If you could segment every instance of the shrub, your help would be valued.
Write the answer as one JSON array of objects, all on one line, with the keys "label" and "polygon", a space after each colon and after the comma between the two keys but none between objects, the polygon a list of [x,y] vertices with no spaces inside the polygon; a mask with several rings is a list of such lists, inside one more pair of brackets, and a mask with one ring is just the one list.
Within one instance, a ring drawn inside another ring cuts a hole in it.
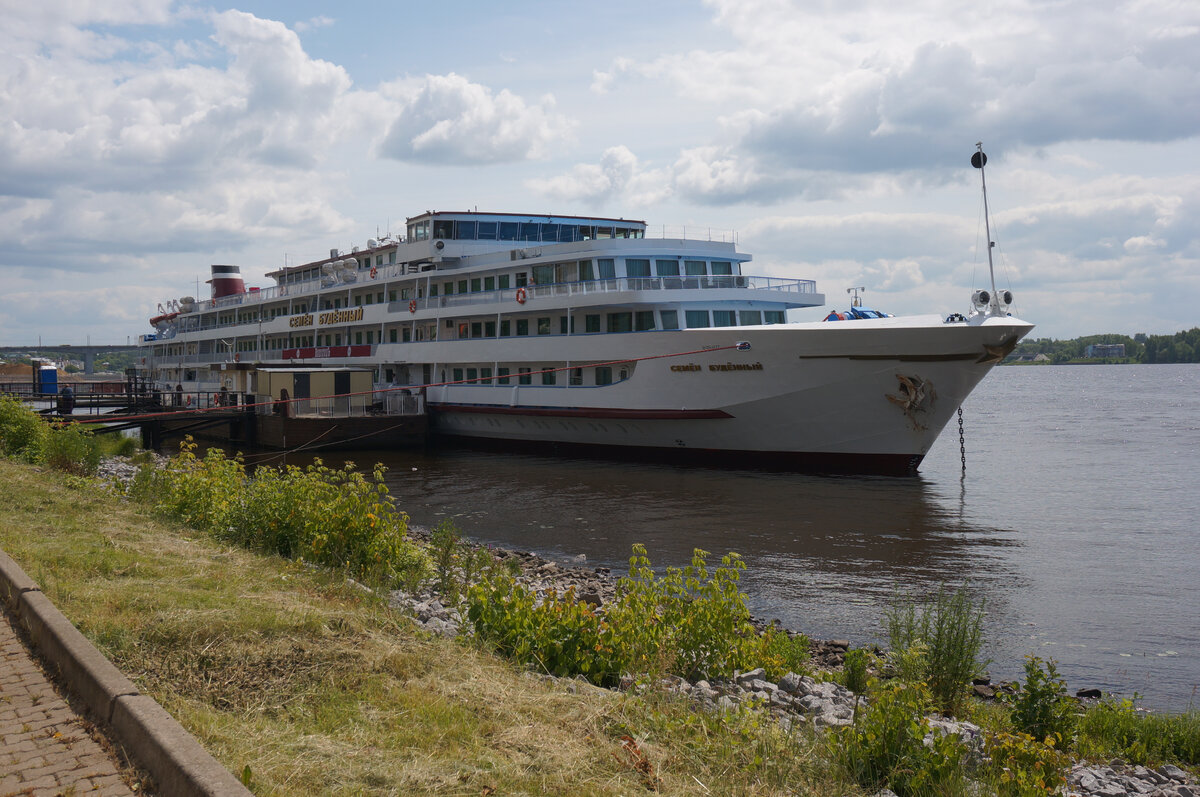
[{"label": "shrub", "polygon": [[1066,771],[1070,763],[1070,756],[1057,750],[1052,736],[1041,741],[1026,733],[1009,734],[1001,733],[988,736],[985,747],[997,793],[1001,797],[1037,797],[1041,795],[1062,794],[1067,782]]},{"label": "shrub", "polygon": [[94,475],[98,468],[102,455],[100,443],[92,433],[76,424],[62,424],[51,427],[42,439],[39,461],[54,469],[80,476]]},{"label": "shrub", "polygon": [[43,440],[48,433],[49,427],[38,415],[23,402],[12,396],[0,395],[0,454],[29,461],[35,461],[41,450]]},{"label": "shrub", "polygon": [[383,479],[383,467],[377,466],[370,478],[354,470],[353,462],[338,471],[324,466],[319,459],[308,467],[260,468],[249,478],[240,459],[230,459],[217,449],[210,449],[202,460],[194,455],[195,444],[185,439],[180,454],[161,470],[139,473],[130,493],[152,501],[158,511],[237,544],[288,557],[300,558],[327,566],[346,569],[353,577],[384,586],[414,585],[428,575],[428,557],[406,537],[407,516],[395,508]]},{"label": "shrub", "polygon": [[798,634],[793,637],[781,629],[769,628],[758,637],[758,649],[749,651],[746,656],[746,664],[753,663],[764,668],[768,680],[777,681],[789,672],[802,673],[806,671],[810,655],[810,640],[806,635]]},{"label": "shrub", "polygon": [[967,684],[987,664],[978,659],[983,643],[982,624],[984,613],[984,601],[975,602],[961,589],[951,593],[941,587],[931,601],[919,605],[912,601],[901,602],[884,612],[892,651],[907,656],[924,647],[923,661],[917,663],[941,710],[953,714],[960,708],[965,698]]},{"label": "shrub", "polygon": [[856,724],[841,730],[831,741],[835,746],[835,756],[849,776],[870,792],[886,786],[902,797],[957,790],[963,782],[961,771],[967,750],[953,734],[935,735],[930,746],[923,743],[930,726],[924,716],[932,706],[932,696],[923,684],[895,682],[874,691],[872,701],[859,713]]},{"label": "shrub", "polygon": [[1059,744],[1070,738],[1075,719],[1072,700],[1068,696],[1065,681],[1059,677],[1054,660],[1044,662],[1036,656],[1028,656],[1025,663],[1026,682],[1017,684],[1015,693],[1011,698],[1011,719],[1017,729],[1037,739],[1056,737]]}]

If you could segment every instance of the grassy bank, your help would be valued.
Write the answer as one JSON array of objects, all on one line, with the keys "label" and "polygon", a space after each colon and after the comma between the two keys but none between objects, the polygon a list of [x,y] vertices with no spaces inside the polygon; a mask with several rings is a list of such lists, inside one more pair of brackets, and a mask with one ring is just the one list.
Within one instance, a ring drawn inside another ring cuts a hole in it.
[{"label": "grassy bank", "polygon": [[60,473],[0,460],[0,545],[32,575],[58,607],[146,692],[156,698],[228,768],[246,776],[259,794],[437,793],[442,794],[521,793],[624,794],[642,792],[650,782],[661,793],[854,793],[835,772],[814,764],[814,752],[751,714],[721,717],[698,714],[678,699],[614,693],[571,682],[546,682],[483,650],[415,632],[411,624],[339,577],[282,559],[257,555],[151,517],[143,509]]}]

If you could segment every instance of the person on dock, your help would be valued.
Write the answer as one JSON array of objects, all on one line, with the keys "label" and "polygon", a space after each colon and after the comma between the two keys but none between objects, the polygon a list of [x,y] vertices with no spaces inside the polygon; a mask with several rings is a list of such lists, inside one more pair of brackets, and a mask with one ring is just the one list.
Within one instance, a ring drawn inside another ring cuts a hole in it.
[{"label": "person on dock", "polygon": [[181,407],[183,404],[183,389],[181,383],[177,383],[175,388],[174,403],[174,407]]},{"label": "person on dock", "polygon": [[64,416],[72,414],[75,406],[75,396],[72,388],[68,385],[64,385],[61,390],[58,397],[57,406],[58,414]]}]

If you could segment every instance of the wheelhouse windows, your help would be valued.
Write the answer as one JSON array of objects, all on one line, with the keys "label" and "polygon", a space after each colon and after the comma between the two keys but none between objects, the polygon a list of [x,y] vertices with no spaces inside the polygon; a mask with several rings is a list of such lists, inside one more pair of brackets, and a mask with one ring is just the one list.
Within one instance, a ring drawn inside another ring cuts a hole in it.
[{"label": "wheelhouse windows", "polygon": [[709,311],[705,310],[686,310],[685,315],[686,323],[688,328],[704,328],[710,326]]},{"label": "wheelhouse windows", "polygon": [[540,236],[539,224],[535,223],[520,223],[520,240],[535,242],[539,240]]},{"label": "wheelhouse windows", "polygon": [[499,240],[519,240],[520,224],[516,222],[499,222]]},{"label": "wheelhouse windows", "polygon": [[449,239],[453,238],[453,220],[435,220],[433,223],[433,239]]},{"label": "wheelhouse windows", "polygon": [[707,274],[705,261],[688,260],[684,262],[685,273],[689,276],[699,276]]},{"label": "wheelhouse windows", "polygon": [[476,222],[472,221],[459,221],[455,223],[454,236],[456,240],[474,240],[476,237]]},{"label": "wheelhouse windows", "polygon": [[660,260],[655,260],[655,272],[657,276],[678,276],[680,272],[679,260]]},{"label": "wheelhouse windows", "polygon": [[483,240],[496,240],[498,233],[498,222],[484,222],[482,221],[478,223],[478,239]]},{"label": "wheelhouse windows", "polygon": [[733,275],[733,264],[729,261],[712,261],[710,265],[710,272],[714,275]]}]

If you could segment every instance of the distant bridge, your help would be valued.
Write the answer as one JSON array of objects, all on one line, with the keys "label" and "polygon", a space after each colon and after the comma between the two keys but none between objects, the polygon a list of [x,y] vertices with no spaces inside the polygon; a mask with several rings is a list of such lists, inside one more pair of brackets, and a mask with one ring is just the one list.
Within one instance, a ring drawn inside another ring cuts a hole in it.
[{"label": "distant bridge", "polygon": [[0,354],[28,354],[32,356],[61,358],[65,355],[71,355],[75,358],[82,358],[84,362],[84,373],[89,375],[94,374],[96,357],[100,354],[137,351],[138,347],[130,344],[122,345],[79,345],[71,344],[49,345],[42,344],[34,346],[0,346]]}]

